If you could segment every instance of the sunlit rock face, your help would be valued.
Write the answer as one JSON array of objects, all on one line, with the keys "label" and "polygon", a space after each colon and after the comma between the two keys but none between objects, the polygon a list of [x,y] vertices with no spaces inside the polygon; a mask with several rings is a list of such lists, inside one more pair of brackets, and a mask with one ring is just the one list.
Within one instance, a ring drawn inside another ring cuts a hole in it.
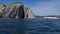
[{"label": "sunlit rock face", "polygon": [[2,18],[3,12],[3,10],[6,6],[5,5],[0,3],[0,18]]},{"label": "sunlit rock face", "polygon": [[33,15],[31,10],[23,4],[18,2],[14,3],[13,3],[7,6],[3,9],[3,18],[35,18],[34,15]]},{"label": "sunlit rock face", "polygon": [[0,3],[0,9],[4,9],[2,8],[7,7],[5,5]]}]

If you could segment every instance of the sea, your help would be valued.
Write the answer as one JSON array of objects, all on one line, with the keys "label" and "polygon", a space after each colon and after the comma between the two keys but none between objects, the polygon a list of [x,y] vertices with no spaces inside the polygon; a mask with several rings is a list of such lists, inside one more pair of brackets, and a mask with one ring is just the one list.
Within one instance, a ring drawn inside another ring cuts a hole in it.
[{"label": "sea", "polygon": [[10,18],[0,18],[0,34],[60,34],[60,19],[48,19],[40,18],[28,19],[16,19],[12,18],[14,19]]}]

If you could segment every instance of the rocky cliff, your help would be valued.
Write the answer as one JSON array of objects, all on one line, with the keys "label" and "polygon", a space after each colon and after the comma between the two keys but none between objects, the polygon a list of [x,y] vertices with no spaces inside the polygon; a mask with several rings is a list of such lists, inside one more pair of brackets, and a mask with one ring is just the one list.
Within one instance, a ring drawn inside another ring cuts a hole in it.
[{"label": "rocky cliff", "polygon": [[3,13],[3,9],[7,6],[5,5],[0,3],[0,18],[2,18]]},{"label": "rocky cliff", "polygon": [[2,18],[35,18],[32,12],[28,7],[23,4],[19,2],[14,2],[16,3],[13,3],[7,6],[3,9],[2,10]]}]

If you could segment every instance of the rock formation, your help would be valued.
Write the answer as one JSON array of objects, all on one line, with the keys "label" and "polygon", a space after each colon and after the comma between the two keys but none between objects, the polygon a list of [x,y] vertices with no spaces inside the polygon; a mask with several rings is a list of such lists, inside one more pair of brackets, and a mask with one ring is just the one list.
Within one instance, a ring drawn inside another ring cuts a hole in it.
[{"label": "rock formation", "polygon": [[3,9],[2,10],[2,18],[35,18],[31,10],[23,4],[19,2],[15,2],[17,3],[13,3],[7,6]]},{"label": "rock formation", "polygon": [[0,18],[2,18],[3,12],[2,10],[6,7],[4,4],[0,4]]}]

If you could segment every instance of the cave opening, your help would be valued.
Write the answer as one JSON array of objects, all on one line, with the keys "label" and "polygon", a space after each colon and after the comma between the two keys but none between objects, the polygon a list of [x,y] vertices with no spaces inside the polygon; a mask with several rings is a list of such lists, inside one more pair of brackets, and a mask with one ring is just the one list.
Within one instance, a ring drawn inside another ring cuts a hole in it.
[{"label": "cave opening", "polygon": [[18,17],[20,18],[24,18],[25,15],[23,6],[20,6],[18,9]]}]

